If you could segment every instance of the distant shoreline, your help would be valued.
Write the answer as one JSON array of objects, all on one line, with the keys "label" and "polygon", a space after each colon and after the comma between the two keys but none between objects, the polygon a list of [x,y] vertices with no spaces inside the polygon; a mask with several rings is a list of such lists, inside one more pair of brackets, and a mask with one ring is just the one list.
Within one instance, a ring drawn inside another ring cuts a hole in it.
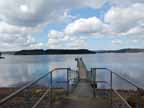
[{"label": "distant shoreline", "polygon": [[65,55],[80,54],[90,54],[105,53],[144,53],[144,49],[132,48],[124,48],[126,49],[112,50],[97,50],[93,51],[95,50],[81,49],[48,49],[46,50],[40,49],[24,50],[16,51],[12,51],[2,52],[2,54],[17,55]]},{"label": "distant shoreline", "polygon": [[66,49],[50,49],[46,50],[40,49],[35,49],[33,50],[24,50],[18,51],[13,55],[57,55],[72,54],[95,54],[96,52],[85,49],[68,49],[70,50]]},{"label": "distant shoreline", "polygon": [[100,50],[95,52],[98,53],[144,53],[144,49],[138,49],[134,48],[136,49],[132,48],[126,48],[126,49],[112,50]]},{"label": "distant shoreline", "polygon": [[0,57],[0,59],[4,59],[6,57]]},{"label": "distant shoreline", "polygon": [[6,58],[1,56],[2,54],[0,51],[0,59],[3,59]]}]

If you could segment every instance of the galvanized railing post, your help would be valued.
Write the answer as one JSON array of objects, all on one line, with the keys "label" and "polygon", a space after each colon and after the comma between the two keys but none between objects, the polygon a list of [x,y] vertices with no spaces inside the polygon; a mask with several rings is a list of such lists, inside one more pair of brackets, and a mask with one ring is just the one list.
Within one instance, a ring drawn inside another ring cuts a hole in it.
[{"label": "galvanized railing post", "polygon": [[91,81],[91,71],[88,71],[88,81]]},{"label": "galvanized railing post", "polygon": [[112,72],[110,72],[110,103],[112,108],[113,106],[113,98],[112,100],[113,94],[113,87],[112,76]]},{"label": "galvanized railing post", "polygon": [[52,79],[53,76],[51,71],[50,76],[50,108],[52,108],[53,102],[53,77]]},{"label": "galvanized railing post", "polygon": [[77,83],[77,71],[75,71],[75,86]]},{"label": "galvanized railing post", "polygon": [[78,78],[77,74],[78,74],[76,70],[75,72],[75,73],[76,85],[77,83]]},{"label": "galvanized railing post", "polygon": [[92,76],[94,75],[92,75],[93,73],[93,69],[91,68],[90,80],[92,84],[93,78]]},{"label": "galvanized railing post", "polygon": [[96,83],[96,69],[93,68],[92,70],[93,80],[93,96],[96,97],[96,86],[95,88],[96,85],[95,81]]},{"label": "galvanized railing post", "polygon": [[86,74],[86,79],[88,82],[89,78],[89,73],[87,69]]},{"label": "galvanized railing post", "polygon": [[136,107],[137,108],[142,108],[142,104],[141,93],[140,88],[137,88],[137,99],[136,104],[137,102]]},{"label": "galvanized railing post", "polygon": [[79,72],[75,71],[75,82],[77,86],[78,78],[78,73]]},{"label": "galvanized railing post", "polygon": [[73,73],[73,81],[75,86],[76,79],[74,78],[76,78],[76,74],[74,70]]},{"label": "galvanized railing post", "polygon": [[79,71],[75,71],[77,72],[77,85],[79,81]]},{"label": "galvanized railing post", "polygon": [[69,68],[67,68],[67,95],[69,95],[69,77],[70,73],[69,73],[71,69]]},{"label": "galvanized railing post", "polygon": [[75,71],[77,72],[77,85],[80,80],[79,79],[79,71]]}]

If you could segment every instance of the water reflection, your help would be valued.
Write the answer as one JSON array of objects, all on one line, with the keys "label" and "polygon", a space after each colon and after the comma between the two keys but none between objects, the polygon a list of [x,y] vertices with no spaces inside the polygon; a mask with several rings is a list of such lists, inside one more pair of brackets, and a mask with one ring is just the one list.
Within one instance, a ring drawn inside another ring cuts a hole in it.
[{"label": "water reflection", "polygon": [[[76,63],[74,59],[77,57],[82,56],[86,64],[89,69],[92,67],[105,67],[109,68],[125,77],[126,78],[144,87],[144,79],[143,81],[144,73],[144,66],[143,68],[144,60],[144,54],[140,53],[134,54],[127,54],[129,53],[121,54],[116,54],[110,53],[112,54],[104,54],[84,55],[56,55],[28,56],[6,56],[6,58],[0,60],[0,87],[4,87],[15,86],[19,84],[27,82],[39,77],[41,75],[46,73],[50,70],[56,67],[70,67],[74,69],[76,69]],[[132,88],[127,84],[123,82],[119,79],[114,77],[114,87],[119,88]],[[60,71],[62,72],[57,72],[53,74],[54,79],[64,80],[65,74],[65,72]],[[107,80],[109,80],[108,76],[110,76],[104,72],[100,72],[98,76],[99,80],[101,78]]]},{"label": "water reflection", "polygon": [[[133,82],[141,87],[144,87],[144,79],[143,81],[144,73],[144,66],[143,68],[144,60],[144,54],[142,53],[130,53],[116,54],[112,53],[110,54],[97,54],[92,57],[90,56],[85,59],[86,64],[87,62],[88,67],[105,67],[110,69],[124,77],[129,80]],[[120,89],[127,88],[125,89],[133,88],[132,86],[125,82],[124,82],[120,79],[114,76],[113,79],[115,89],[116,88]],[[101,73],[101,77],[98,78],[104,78],[106,76],[110,76],[106,74],[105,75],[102,71]],[[105,78],[105,80],[108,80],[108,78]]]},{"label": "water reflection", "polygon": [[[52,69],[58,67],[68,67],[75,68],[76,66],[76,62],[75,64],[74,58],[77,56],[60,56],[62,55],[56,56],[49,56],[45,55],[47,56],[6,56],[6,59],[0,60],[0,87],[7,87],[12,86],[14,87],[19,85],[30,81],[37,78],[42,75],[48,72]],[[57,72],[53,74],[54,79],[55,78],[57,77],[59,79],[63,77],[64,73],[62,72]]]}]

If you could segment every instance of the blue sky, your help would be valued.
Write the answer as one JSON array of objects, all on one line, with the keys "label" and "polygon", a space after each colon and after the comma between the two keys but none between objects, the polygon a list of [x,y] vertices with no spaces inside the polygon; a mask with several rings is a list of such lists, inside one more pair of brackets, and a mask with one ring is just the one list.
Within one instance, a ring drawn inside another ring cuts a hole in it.
[{"label": "blue sky", "polygon": [[[69,15],[74,17],[81,18],[87,18],[94,17],[94,16],[100,19],[101,20],[103,20],[105,14],[111,7],[110,3],[106,3],[104,4],[99,8],[88,8],[90,7],[84,8],[78,8],[70,9],[68,12]],[[60,31],[64,29],[67,24],[68,23],[51,23],[53,24],[48,24],[43,30],[43,31],[37,34],[35,34],[33,35],[37,37],[35,37],[36,39],[37,40],[43,42],[47,43],[46,42],[47,34],[49,31],[54,29],[55,30],[59,30],[57,31],[61,30]],[[109,39],[107,40],[105,39],[101,41],[102,40],[93,40],[93,38],[88,38],[88,41],[87,41],[89,45],[87,48],[92,49],[98,48],[99,49],[106,49],[103,47],[100,45],[104,46],[105,45],[102,45],[103,43],[103,41],[112,41]],[[90,46],[94,46],[96,45],[100,46],[100,47],[92,47]],[[40,35],[43,35],[43,38],[40,37]],[[108,42],[108,44],[112,44],[109,42]]]},{"label": "blue sky", "polygon": [[64,0],[59,1],[55,0],[52,1],[48,0],[47,1],[43,0],[27,0],[21,1],[15,0],[12,2],[9,0],[9,3],[4,1],[0,1],[0,35],[1,51],[8,50],[34,49],[36,48],[38,49],[40,48],[45,49],[52,48],[61,49],[66,48],[64,49],[75,48],[73,49],[84,48],[97,50],[110,49],[133,48],[144,48],[144,43],[143,39],[144,31],[144,17],[143,13],[144,9],[144,2],[140,0],[129,0],[123,3],[119,0],[111,1],[113,0],[106,0],[102,1],[100,0],[96,1],[92,0],[85,1],[79,0],[73,0],[68,1]]}]

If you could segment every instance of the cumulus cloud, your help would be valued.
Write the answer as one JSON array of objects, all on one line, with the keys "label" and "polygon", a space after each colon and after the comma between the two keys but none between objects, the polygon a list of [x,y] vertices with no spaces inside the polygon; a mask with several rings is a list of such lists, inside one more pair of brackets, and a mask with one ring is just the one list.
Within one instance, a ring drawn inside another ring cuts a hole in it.
[{"label": "cumulus cloud", "polygon": [[143,15],[144,8],[144,4],[134,4],[127,7],[112,7],[108,12],[105,17],[105,22],[109,24],[110,28],[116,33],[128,35],[129,33],[131,34],[137,32],[141,32],[139,31],[143,32],[144,26],[143,27],[144,23],[144,13]]},{"label": "cumulus cloud", "polygon": [[72,34],[79,35],[83,35],[100,36],[137,36],[142,36],[144,33],[144,13],[143,15],[144,8],[144,4],[137,3],[135,4],[129,5],[128,7],[124,7],[114,6],[106,13],[104,17],[104,21],[103,21],[96,17],[85,18],[81,18],[74,21],[67,25],[64,31],[67,34],[71,35]]},{"label": "cumulus cloud", "polygon": [[0,25],[1,25],[0,28],[0,50],[16,50],[24,48],[27,48],[34,44],[36,44],[35,40],[34,39],[30,34],[32,32],[36,32],[37,30],[37,28],[25,27],[20,27],[13,25],[7,24],[6,22],[2,22],[1,20]]},{"label": "cumulus cloud", "polygon": [[57,0],[22,0],[24,1],[19,0],[15,0],[11,1],[12,0],[6,0],[8,1],[2,0],[4,1],[0,1],[0,19],[1,19],[11,24],[13,24],[25,26],[35,26],[42,23],[46,22],[48,23],[54,21],[54,22],[58,20],[59,20],[59,16],[61,16],[64,12],[66,9],[70,9],[76,7],[91,7],[95,8],[101,5],[106,1],[104,0],[105,1],[97,0],[98,1],[90,0],[85,1],[77,0]]},{"label": "cumulus cloud", "polygon": [[[84,36],[140,36],[144,35],[144,17],[143,13],[144,9],[144,5],[142,4],[133,4],[127,7],[113,7],[108,11],[104,17],[104,21],[103,21],[96,17],[84,18],[77,19],[66,26],[62,32],[54,31],[49,33],[50,40],[49,38],[48,42],[51,43],[52,43],[56,45],[59,43],[63,43],[65,42],[64,39],[68,39],[66,41],[69,39],[72,39],[72,37],[76,37],[78,38]],[[120,44],[123,42],[120,40],[113,40],[112,43],[115,44]],[[74,41],[76,41],[75,39]],[[62,45],[61,47],[63,47]],[[54,38],[51,38],[52,37]]]},{"label": "cumulus cloud", "polygon": [[65,33],[68,34],[85,33],[83,34],[92,33],[96,33],[97,32],[102,33],[106,31],[107,25],[102,22],[101,20],[96,17],[92,17],[90,18],[84,18],[86,19],[82,18],[81,18],[67,25],[67,27],[65,29]]},{"label": "cumulus cloud", "polygon": [[60,49],[65,48],[63,49],[68,48],[75,48],[73,49],[82,48],[86,48],[87,45],[86,45],[85,41],[86,40],[80,37],[78,37],[74,35],[67,35],[62,31],[51,30],[48,34],[48,48],[56,48]]},{"label": "cumulus cloud", "polygon": [[[12,0],[1,0],[0,3],[0,41],[1,49],[9,48],[14,47],[17,49],[28,48],[47,48],[45,47],[52,48],[70,48],[68,47],[77,48],[85,46],[86,39],[80,37],[87,36],[132,36],[130,35],[137,36],[144,36],[144,13],[143,15],[144,7],[144,0],[128,0],[124,2],[121,0],[88,0],[84,1],[80,0]],[[94,16],[90,16],[89,18],[83,18],[75,19],[76,17],[68,14],[70,9],[77,8],[83,8],[87,7],[94,8],[98,8],[108,1],[112,3],[112,7],[104,16],[104,21]],[[63,30],[59,31],[53,30],[49,31],[48,36],[48,44],[43,43],[35,41],[32,35],[33,32],[37,32],[39,31],[48,24],[52,23],[55,22],[61,22],[67,24]]]},{"label": "cumulus cloud", "polygon": [[144,3],[144,0],[124,0],[126,1],[120,0],[107,0],[110,2],[114,4],[115,5],[119,5],[124,6],[133,4],[138,3]]},{"label": "cumulus cloud", "polygon": [[[42,46],[46,47],[48,45],[34,41],[34,38],[30,35],[34,32],[38,31],[48,24],[54,22],[62,22],[66,21],[68,22],[72,20],[69,20],[74,18],[74,17],[68,14],[68,10],[74,8],[81,8],[86,7],[97,8],[101,6],[101,5],[105,3],[105,0],[104,1],[98,0],[97,1],[91,0],[84,1],[78,0],[33,0],[1,0],[0,3],[0,21],[1,27],[0,25],[0,30],[1,44],[0,42],[1,47],[0,50],[7,49],[8,50],[15,47],[15,49],[20,49],[28,47],[29,48],[41,48]],[[54,39],[53,41],[49,36],[49,40],[52,40],[51,43],[54,43]]]}]

